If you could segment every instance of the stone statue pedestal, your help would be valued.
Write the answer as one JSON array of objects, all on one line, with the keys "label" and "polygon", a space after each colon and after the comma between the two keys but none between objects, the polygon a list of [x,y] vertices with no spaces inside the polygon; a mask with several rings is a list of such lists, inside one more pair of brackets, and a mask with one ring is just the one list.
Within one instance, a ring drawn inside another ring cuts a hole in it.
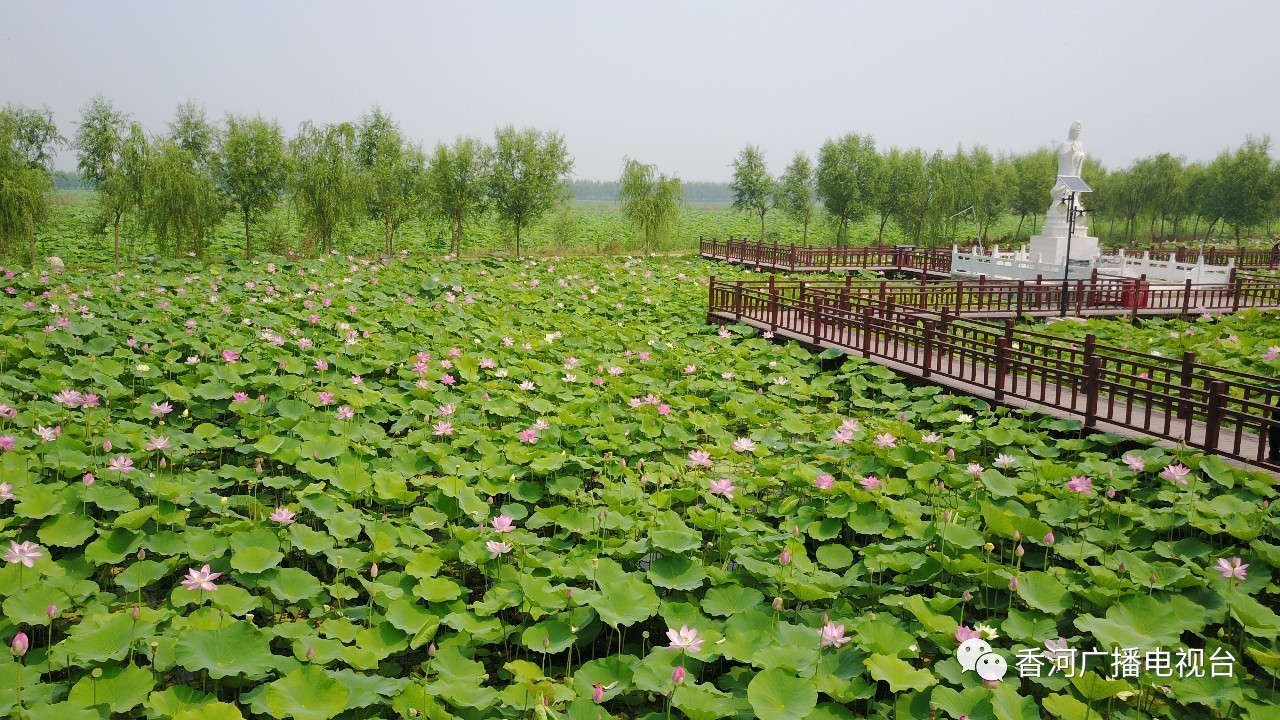
[{"label": "stone statue pedestal", "polygon": [[[1029,253],[1030,258],[1039,258],[1042,263],[1061,265],[1067,253],[1068,220],[1066,211],[1061,212],[1054,207],[1047,212],[1045,224],[1040,233],[1030,238]],[[1100,254],[1098,238],[1089,236],[1085,215],[1077,218],[1074,230],[1071,236],[1070,261],[1087,261],[1097,258]]]}]

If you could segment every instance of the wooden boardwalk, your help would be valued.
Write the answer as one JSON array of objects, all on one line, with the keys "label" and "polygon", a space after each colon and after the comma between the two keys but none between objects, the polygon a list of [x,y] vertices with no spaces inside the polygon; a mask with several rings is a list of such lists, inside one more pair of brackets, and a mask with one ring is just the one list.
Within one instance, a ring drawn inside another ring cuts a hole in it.
[{"label": "wooden boardwalk", "polygon": [[825,290],[794,285],[744,290],[739,284],[711,281],[708,321],[721,323],[740,322],[817,349],[833,348],[862,356],[899,373],[1002,404],[1083,421],[1086,428],[1156,441],[1163,445],[1193,447],[1276,474],[1280,464],[1268,462],[1267,430],[1280,426],[1280,384],[1272,379],[1199,364],[1192,353],[1172,359],[1097,344],[1091,335],[1078,345],[1055,337],[1016,329],[1011,321],[997,324],[956,317],[952,314],[890,305],[869,297],[841,305]]}]

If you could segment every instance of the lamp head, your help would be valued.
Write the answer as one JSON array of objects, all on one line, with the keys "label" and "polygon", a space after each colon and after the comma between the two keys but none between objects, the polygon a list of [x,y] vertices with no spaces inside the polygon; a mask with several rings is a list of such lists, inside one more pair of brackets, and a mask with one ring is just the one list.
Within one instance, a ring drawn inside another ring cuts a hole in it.
[{"label": "lamp head", "polygon": [[1066,214],[1068,210],[1068,202],[1066,197],[1064,196],[1056,206],[1056,211],[1060,214]]}]

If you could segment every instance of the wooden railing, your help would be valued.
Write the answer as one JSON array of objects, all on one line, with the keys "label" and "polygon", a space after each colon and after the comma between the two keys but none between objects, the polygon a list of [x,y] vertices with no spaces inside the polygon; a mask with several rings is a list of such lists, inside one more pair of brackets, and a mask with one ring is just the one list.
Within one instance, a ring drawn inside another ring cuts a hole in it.
[{"label": "wooden railing", "polygon": [[700,237],[699,252],[706,257],[778,270],[820,270],[825,271],[855,269],[908,270],[944,274],[950,271],[951,249],[936,248],[911,249],[877,246],[855,247],[827,247],[772,244],[731,238],[726,241]]},{"label": "wooden railing", "polygon": [[934,313],[898,304],[873,292],[846,293],[843,284],[784,281],[725,282],[711,278],[709,290],[709,316],[724,320],[749,320],[762,327],[817,346],[838,347],[867,357],[878,356],[912,368],[921,378],[940,376],[989,390],[996,401],[1017,398],[1080,416],[1088,428],[1103,422],[1271,468],[1280,467],[1267,461],[1267,431],[1280,426],[1280,386],[1275,379],[1202,364],[1190,353],[1174,359],[1099,344],[1091,334],[1078,344],[1045,334],[1016,329],[1012,320],[990,323],[956,317],[953,312]]},{"label": "wooden railing", "polygon": [[1233,311],[1249,307],[1280,307],[1280,280],[1238,277],[1229,285],[1195,285],[1189,281],[1177,286],[1154,286],[1140,279],[1099,276],[1069,281],[1064,295],[1062,281],[1038,279],[1034,281],[951,280],[912,282],[852,279],[819,281],[779,280],[772,275],[767,278],[733,281],[737,288],[770,288],[772,292],[794,297],[798,293],[822,293],[830,295],[832,305],[857,305],[864,296],[902,308],[954,315],[1049,315],[1061,313],[1065,298],[1066,314],[1071,316],[1156,314],[1190,316],[1209,311]]},{"label": "wooden railing", "polygon": [[[892,269],[946,273],[950,272],[951,248],[915,248],[909,249],[881,246],[849,247],[829,247],[771,243],[742,239],[717,240],[700,237],[699,248],[701,254],[711,258],[781,270]],[[1280,269],[1280,250],[1254,249],[1228,249],[1209,247],[1202,250],[1206,265],[1225,265],[1232,260],[1237,269]],[[1138,257],[1145,251],[1152,260],[1194,263],[1202,255],[1199,248],[1154,248],[1126,249],[1127,256]]]}]

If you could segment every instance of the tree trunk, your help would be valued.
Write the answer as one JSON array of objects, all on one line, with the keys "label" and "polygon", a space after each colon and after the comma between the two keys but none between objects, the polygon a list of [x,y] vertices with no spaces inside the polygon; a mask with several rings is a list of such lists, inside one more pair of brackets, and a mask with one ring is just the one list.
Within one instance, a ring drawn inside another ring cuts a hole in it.
[{"label": "tree trunk", "polygon": [[1022,213],[1020,216],[1019,225],[1018,225],[1014,235],[1016,237],[1020,236],[1020,232],[1027,213]]},{"label": "tree trunk", "polygon": [[390,258],[392,246],[392,230],[390,218],[389,217],[384,220],[385,248],[387,259]]},{"label": "tree trunk", "polygon": [[765,239],[765,211],[762,211],[759,213],[760,217],[760,242],[763,243]]},{"label": "tree trunk", "polygon": [[250,231],[250,214],[247,208],[244,212],[245,238],[246,238],[246,259],[251,260],[253,256]]},{"label": "tree trunk", "polygon": [[888,219],[888,216],[881,215],[880,223],[877,235],[877,240],[878,244],[883,244],[883,231]]},{"label": "tree trunk", "polygon": [[37,252],[35,235],[34,234],[34,217],[29,215],[29,249],[30,259],[29,264],[34,265],[36,261]]},{"label": "tree trunk", "polygon": [[1193,225],[1192,239],[1194,240],[1197,236],[1198,232],[1198,226],[1201,218],[1198,212],[1195,217],[1195,221]]},{"label": "tree trunk", "polygon": [[520,226],[517,224],[515,227],[516,253],[517,260],[521,259],[521,249]]},{"label": "tree trunk", "polygon": [[119,265],[120,260],[119,247],[119,231],[121,219],[121,214],[118,210],[114,216],[114,230],[113,234],[114,260],[115,264]]}]

